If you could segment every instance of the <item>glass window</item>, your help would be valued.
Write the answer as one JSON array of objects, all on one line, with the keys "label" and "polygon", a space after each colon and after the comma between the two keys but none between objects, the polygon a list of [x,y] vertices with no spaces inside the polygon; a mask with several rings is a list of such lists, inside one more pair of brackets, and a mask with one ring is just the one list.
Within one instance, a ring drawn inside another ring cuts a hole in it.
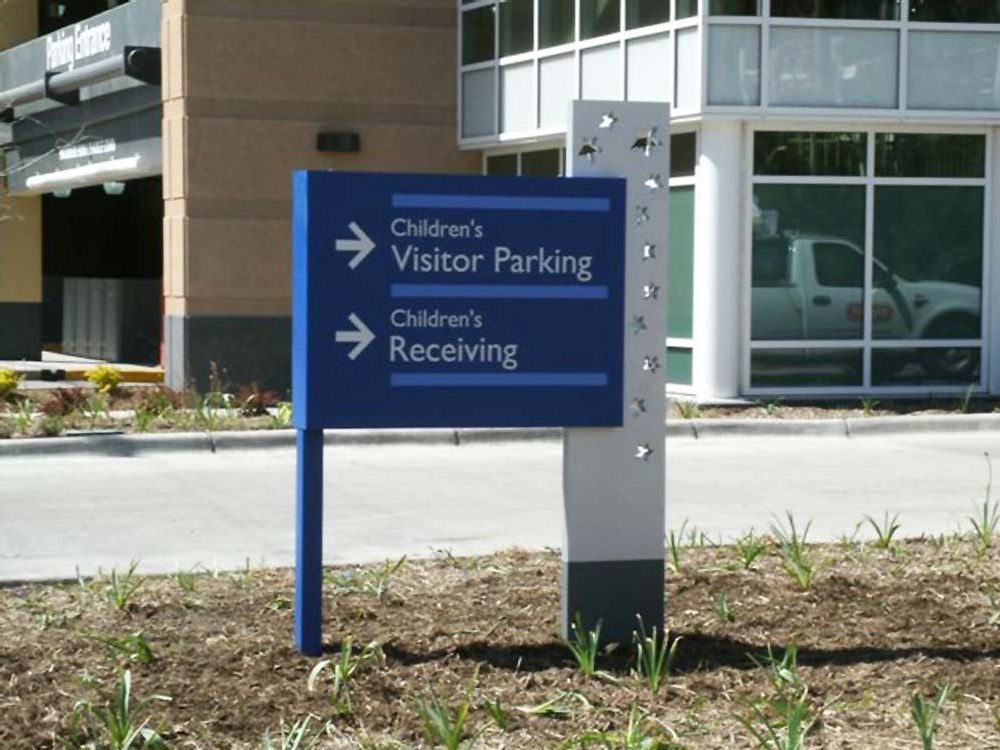
[{"label": "glass window", "polygon": [[537,151],[530,151],[521,153],[521,176],[550,177],[557,177],[561,175],[560,164],[560,149],[549,149]]},{"label": "glass window", "polygon": [[977,23],[1000,23],[1000,0],[910,0],[910,19],[914,21],[935,22]]},{"label": "glass window", "polygon": [[462,73],[462,136],[466,138],[493,134],[497,130],[495,121],[497,102],[496,82],[493,68],[489,68]]},{"label": "glass window", "polygon": [[912,109],[990,111],[1000,110],[1000,88],[997,84],[997,61],[1000,56],[1000,35],[994,32],[977,32],[915,31],[916,26],[909,34],[908,68],[907,72],[908,106]]},{"label": "glass window", "polygon": [[518,172],[518,163],[517,154],[512,153],[493,156],[488,156],[486,160],[486,174],[492,176],[517,176]]},{"label": "glass window", "polygon": [[708,103],[716,105],[754,106],[760,103],[761,31],[759,25],[730,25],[712,24],[709,30],[709,50]]},{"label": "glass window", "polygon": [[860,249],[848,244],[833,242],[815,242],[812,247],[817,285],[821,287],[860,289],[864,283],[864,256]]},{"label": "glass window", "polygon": [[671,172],[670,177],[685,177],[694,176],[697,160],[697,134],[693,132],[672,135],[670,140],[671,152],[670,156]]},{"label": "glass window", "polygon": [[756,16],[760,14],[760,0],[710,0],[709,11],[710,15],[727,16]]},{"label": "glass window", "polygon": [[581,39],[587,39],[620,31],[621,20],[619,0],[580,0],[580,9]]},{"label": "glass window", "polygon": [[495,32],[494,21],[494,10],[492,6],[488,6],[469,11],[463,12],[462,17],[462,64],[469,64],[486,61],[495,58],[494,36]]},{"label": "glass window", "polygon": [[500,27],[500,57],[530,51],[533,47],[534,23],[533,12],[534,14],[533,0],[501,0],[499,7],[500,11],[499,23]]},{"label": "glass window", "polygon": [[800,349],[754,349],[751,355],[751,388],[861,386],[863,382],[863,355],[861,349],[827,349],[804,348]]},{"label": "glass window", "polygon": [[981,349],[966,347],[907,349],[874,349],[872,355],[872,385],[877,386],[892,386],[973,385],[980,382]]},{"label": "glass window", "polygon": [[666,290],[667,310],[667,336],[674,338],[691,338],[693,334],[692,316],[693,308],[695,221],[695,187],[676,187],[670,189],[670,232],[668,285]]},{"label": "glass window", "polygon": [[882,177],[985,178],[985,136],[971,135],[889,133],[876,135],[876,175]]},{"label": "glass window", "polygon": [[771,132],[759,131],[754,135],[754,173],[758,175],[811,176],[849,176],[862,177],[867,174],[867,136],[863,133],[772,132]]},{"label": "glass window", "polygon": [[[898,0],[771,0],[771,15],[777,17],[856,19],[885,20],[898,20],[899,16]],[[950,3],[956,0],[945,0]]]},{"label": "glass window", "polygon": [[575,0],[538,0],[539,28],[539,48],[545,48],[573,42],[575,37]]},{"label": "glass window", "polygon": [[670,9],[670,0],[626,0],[626,28],[631,29],[665,22],[669,21]]},{"label": "glass window", "polygon": [[676,15],[678,19],[681,19],[696,16],[698,13],[698,0],[676,0]]},{"label": "glass window", "polygon": [[875,192],[874,259],[875,268],[872,298],[873,337],[879,339],[979,339],[981,335],[981,300],[984,234],[984,189],[980,187],[924,187],[878,186]]},{"label": "glass window", "polygon": [[692,375],[693,365],[693,353],[691,349],[670,347],[667,351],[666,364],[667,383],[686,385],[691,385],[693,381]]},{"label": "glass window", "polygon": [[[751,271],[751,335],[754,340],[831,340],[860,339],[863,335],[863,273],[857,273],[864,257],[866,189],[862,186],[758,185],[754,187],[753,232]],[[821,286],[817,278],[817,263],[824,263],[823,272],[849,282],[846,286]],[[823,259],[816,261],[817,246],[822,246]]]}]

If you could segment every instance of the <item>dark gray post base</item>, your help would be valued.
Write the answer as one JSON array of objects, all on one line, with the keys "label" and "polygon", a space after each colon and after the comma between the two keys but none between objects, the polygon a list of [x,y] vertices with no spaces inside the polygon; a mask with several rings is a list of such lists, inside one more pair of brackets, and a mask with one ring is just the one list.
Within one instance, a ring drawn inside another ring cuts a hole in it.
[{"label": "dark gray post base", "polygon": [[638,630],[637,614],[641,616],[647,633],[651,634],[654,626],[658,633],[663,633],[665,597],[665,560],[652,560],[563,563],[562,606],[563,637],[570,637],[569,627],[579,612],[585,630],[594,630],[598,621],[602,621],[601,644],[617,643],[624,646],[631,644],[633,632]]},{"label": "dark gray post base", "polygon": [[42,330],[42,305],[38,303],[22,303],[0,302],[0,360],[41,360]]}]

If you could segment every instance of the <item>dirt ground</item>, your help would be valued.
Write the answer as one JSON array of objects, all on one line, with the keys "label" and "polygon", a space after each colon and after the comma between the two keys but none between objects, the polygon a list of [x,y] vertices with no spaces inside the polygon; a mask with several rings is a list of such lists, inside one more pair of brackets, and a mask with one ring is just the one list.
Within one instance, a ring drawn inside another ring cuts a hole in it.
[{"label": "dirt ground", "polygon": [[[329,672],[309,691],[306,679],[317,660],[298,656],[292,645],[291,571],[207,572],[144,580],[123,612],[109,600],[109,577],[81,583],[0,588],[0,746],[7,750],[44,750],[100,743],[103,731],[97,718],[85,718],[74,728],[71,716],[78,700],[103,704],[95,683],[108,693],[126,669],[131,669],[134,702],[156,694],[172,700],[152,702],[143,712],[171,749],[260,748],[263,733],[312,714],[312,728],[327,726],[319,748],[412,748],[433,746],[423,738],[415,701],[434,693],[453,710],[470,690],[468,730],[478,748],[558,748],[587,732],[623,733],[633,706],[646,715],[642,730],[662,748],[757,748],[739,717],[752,718],[754,705],[778,727],[781,699],[806,691],[806,704],[820,719],[805,748],[885,749],[921,747],[909,711],[912,690],[930,698],[945,684],[951,685],[935,748],[1000,748],[1000,549],[980,554],[970,541],[957,537],[897,543],[887,550],[852,542],[807,549],[818,572],[808,592],[789,576],[772,545],[745,571],[735,548],[693,543],[681,549],[666,586],[670,635],[680,639],[673,669],[656,696],[635,674],[634,648],[628,643],[598,657],[599,676],[583,676],[557,633],[560,565],[557,554],[511,551],[485,558],[405,561],[396,573],[381,575],[382,566],[327,570],[324,632],[330,657],[347,636],[359,645],[377,642],[385,658],[362,663],[348,683],[349,712],[334,696]],[[769,645],[776,659],[789,644],[798,644],[798,663],[792,692],[773,682],[765,661]],[[101,642],[140,633],[154,659],[145,665],[132,650]],[[509,721],[504,731],[492,721],[484,703],[499,700]],[[558,710],[547,715],[537,707],[555,698]]]}]

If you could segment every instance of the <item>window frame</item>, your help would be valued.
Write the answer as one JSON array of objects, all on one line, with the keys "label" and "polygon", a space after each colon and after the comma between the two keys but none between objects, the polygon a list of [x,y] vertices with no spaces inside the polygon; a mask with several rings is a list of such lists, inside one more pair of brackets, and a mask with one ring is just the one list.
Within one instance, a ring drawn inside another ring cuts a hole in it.
[{"label": "window frame", "polygon": [[[747,179],[743,206],[741,330],[741,390],[749,397],[782,396],[856,396],[865,394],[901,396],[966,393],[970,385],[872,385],[872,363],[874,350],[905,349],[978,348],[980,353],[979,381],[971,386],[974,393],[988,392],[991,374],[992,342],[995,326],[991,320],[991,258],[993,223],[992,217],[995,139],[991,130],[984,127],[930,127],[917,124],[841,125],[823,127],[817,123],[776,121],[746,126],[745,131],[744,168]],[[783,341],[753,340],[751,336],[752,293],[751,282],[753,235],[752,207],[754,187],[759,184],[864,185],[866,192],[864,267],[864,325],[861,339],[837,340],[812,339]],[[879,186],[922,187],[972,186],[982,188],[984,205],[980,336],[976,339],[924,340],[875,339],[873,335],[872,302],[874,269],[875,189]],[[757,132],[859,132],[867,135],[867,174],[863,177],[835,177],[754,175],[754,140]],[[876,136],[881,133],[978,135],[985,138],[985,176],[981,178],[917,178],[877,177],[875,156]],[[862,386],[811,386],[751,387],[751,359],[754,351],[789,349],[859,349],[863,351]]]}]

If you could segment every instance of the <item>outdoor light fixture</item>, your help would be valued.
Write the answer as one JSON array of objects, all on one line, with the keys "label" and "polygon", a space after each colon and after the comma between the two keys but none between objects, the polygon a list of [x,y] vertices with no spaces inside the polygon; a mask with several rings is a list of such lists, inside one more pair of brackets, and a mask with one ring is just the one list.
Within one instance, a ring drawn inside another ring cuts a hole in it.
[{"label": "outdoor light fixture", "polygon": [[324,152],[356,153],[360,151],[360,137],[358,133],[349,131],[339,131],[337,132],[323,132],[318,134],[317,139],[317,151]]},{"label": "outdoor light fixture", "polygon": [[64,189],[58,189],[53,191],[52,194],[55,198],[64,199],[69,198],[73,192],[72,189],[66,188]]},{"label": "outdoor light fixture", "polygon": [[109,181],[103,183],[103,189],[105,193],[110,196],[121,196],[125,191],[128,183],[121,181]]}]

